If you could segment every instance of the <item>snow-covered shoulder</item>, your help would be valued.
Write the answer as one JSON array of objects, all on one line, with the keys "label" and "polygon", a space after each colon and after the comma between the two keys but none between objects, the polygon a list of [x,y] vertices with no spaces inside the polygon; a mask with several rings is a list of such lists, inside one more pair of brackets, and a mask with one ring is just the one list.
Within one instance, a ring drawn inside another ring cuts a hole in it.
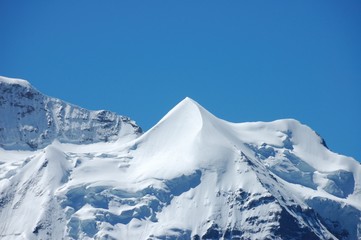
[{"label": "snow-covered shoulder", "polygon": [[20,86],[28,88],[32,87],[30,83],[28,81],[21,79],[14,78],[10,78],[2,76],[0,76],[0,83],[10,84],[15,85],[20,85]]}]

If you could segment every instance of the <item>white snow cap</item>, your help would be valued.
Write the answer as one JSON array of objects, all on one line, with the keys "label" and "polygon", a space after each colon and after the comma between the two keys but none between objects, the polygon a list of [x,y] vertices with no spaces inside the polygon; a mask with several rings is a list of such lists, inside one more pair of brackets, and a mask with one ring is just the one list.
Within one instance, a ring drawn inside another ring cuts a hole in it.
[{"label": "white snow cap", "polygon": [[28,81],[21,79],[14,78],[10,78],[2,76],[0,76],[0,83],[11,84],[15,84],[20,85],[24,87],[31,87],[31,85]]}]

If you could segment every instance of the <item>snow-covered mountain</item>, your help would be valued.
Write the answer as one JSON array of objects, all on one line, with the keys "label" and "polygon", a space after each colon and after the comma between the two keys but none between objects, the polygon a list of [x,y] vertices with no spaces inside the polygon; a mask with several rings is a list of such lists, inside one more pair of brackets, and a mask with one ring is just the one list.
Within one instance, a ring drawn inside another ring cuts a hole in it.
[{"label": "snow-covered mountain", "polygon": [[[0,239],[7,239],[361,239],[361,165],[354,159],[333,153],[326,146],[323,140],[311,129],[295,120],[288,119],[271,122],[231,123],[217,118],[191,99],[185,98],[150,130],[135,139],[119,136],[119,141],[78,144],[55,140],[44,148],[33,151],[0,150]],[[0,115],[1,122],[6,119]]]},{"label": "snow-covered mountain", "polygon": [[43,95],[24,80],[0,77],[0,147],[7,149],[22,149],[26,150],[33,149],[42,148],[48,145],[56,138],[59,142],[82,144],[104,141],[113,141],[123,136],[128,135],[138,136],[141,130],[129,117],[119,116],[112,112],[103,110],[99,111],[90,111],[54,98]]}]

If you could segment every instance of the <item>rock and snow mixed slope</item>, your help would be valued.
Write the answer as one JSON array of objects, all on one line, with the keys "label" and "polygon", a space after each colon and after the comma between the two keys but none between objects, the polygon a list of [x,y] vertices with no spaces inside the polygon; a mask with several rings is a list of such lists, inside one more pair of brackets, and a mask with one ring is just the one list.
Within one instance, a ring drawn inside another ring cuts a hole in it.
[{"label": "rock and snow mixed slope", "polygon": [[186,98],[173,109],[154,127],[136,139],[88,144],[72,144],[55,141],[43,149],[32,151],[0,150],[0,231],[0,239],[242,239],[361,239],[361,165],[353,159],[333,153],[325,145],[323,140],[308,127],[294,120],[280,120],[272,122],[230,123],[217,118],[191,99]]},{"label": "rock and snow mixed slope", "polygon": [[112,112],[103,110],[99,111],[90,111],[54,98],[49,97],[44,95],[31,86],[27,81],[23,80],[0,77],[0,147],[7,149],[25,150],[41,148],[49,145],[55,138],[62,142],[81,144],[115,140],[122,136],[129,135],[139,135],[141,129],[131,120],[127,117],[119,116]]}]

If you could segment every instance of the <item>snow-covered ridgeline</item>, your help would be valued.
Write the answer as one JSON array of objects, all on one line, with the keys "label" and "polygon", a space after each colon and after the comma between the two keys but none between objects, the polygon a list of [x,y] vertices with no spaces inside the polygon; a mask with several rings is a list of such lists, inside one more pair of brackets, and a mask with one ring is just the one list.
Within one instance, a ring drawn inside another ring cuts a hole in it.
[{"label": "snow-covered ridgeline", "polygon": [[30,85],[27,81],[23,80],[0,77],[0,147],[7,149],[35,149],[42,148],[48,145],[55,139],[67,143],[86,144],[103,141],[114,141],[121,137],[133,135],[135,137],[141,133],[141,129],[130,118],[123,116],[119,116],[112,112],[103,110],[99,111],[91,111],[42,94]]}]

